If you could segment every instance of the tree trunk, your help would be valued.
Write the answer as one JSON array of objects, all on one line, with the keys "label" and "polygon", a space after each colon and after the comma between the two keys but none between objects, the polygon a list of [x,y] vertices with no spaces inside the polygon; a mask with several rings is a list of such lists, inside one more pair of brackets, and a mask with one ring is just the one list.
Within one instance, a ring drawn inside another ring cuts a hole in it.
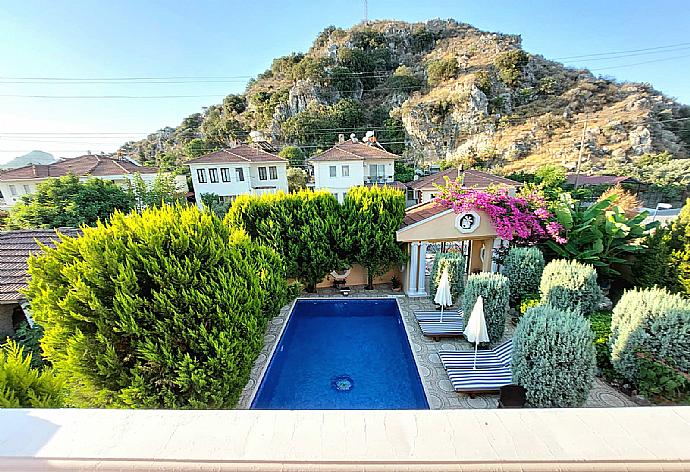
[{"label": "tree trunk", "polygon": [[365,288],[368,290],[372,290],[374,289],[373,282],[373,275],[368,271],[367,277],[368,279],[368,284]]}]

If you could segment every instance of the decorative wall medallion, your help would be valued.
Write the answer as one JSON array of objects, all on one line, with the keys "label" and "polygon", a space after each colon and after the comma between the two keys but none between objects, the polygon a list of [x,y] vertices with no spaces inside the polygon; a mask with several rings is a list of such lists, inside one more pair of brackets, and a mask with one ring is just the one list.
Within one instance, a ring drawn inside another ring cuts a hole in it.
[{"label": "decorative wall medallion", "polygon": [[455,226],[457,230],[461,233],[466,234],[474,232],[478,228],[480,224],[480,215],[476,212],[470,211],[458,214],[455,220]]}]

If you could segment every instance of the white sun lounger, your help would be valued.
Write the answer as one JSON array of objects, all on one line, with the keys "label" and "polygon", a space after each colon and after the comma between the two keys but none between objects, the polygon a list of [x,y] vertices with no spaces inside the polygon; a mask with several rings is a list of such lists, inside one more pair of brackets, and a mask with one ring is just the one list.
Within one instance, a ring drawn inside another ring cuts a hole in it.
[{"label": "white sun lounger", "polygon": [[[488,350],[478,350],[476,353],[476,368],[491,368],[506,367],[510,365],[512,354],[512,340],[508,340],[493,348]],[[475,365],[475,350],[440,350],[438,354],[445,369],[473,369]]]},{"label": "white sun lounger", "polygon": [[498,391],[502,387],[512,383],[512,375],[511,366],[506,367],[477,369],[448,369],[447,372],[449,379],[456,392],[477,392]]}]

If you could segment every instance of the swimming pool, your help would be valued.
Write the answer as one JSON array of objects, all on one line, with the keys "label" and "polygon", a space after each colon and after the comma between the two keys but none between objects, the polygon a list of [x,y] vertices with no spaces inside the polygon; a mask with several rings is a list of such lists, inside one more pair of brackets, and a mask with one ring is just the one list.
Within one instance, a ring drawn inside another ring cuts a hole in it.
[{"label": "swimming pool", "polygon": [[429,409],[428,405],[396,301],[391,299],[307,300],[303,299],[296,302],[291,315],[251,406],[255,409]]}]

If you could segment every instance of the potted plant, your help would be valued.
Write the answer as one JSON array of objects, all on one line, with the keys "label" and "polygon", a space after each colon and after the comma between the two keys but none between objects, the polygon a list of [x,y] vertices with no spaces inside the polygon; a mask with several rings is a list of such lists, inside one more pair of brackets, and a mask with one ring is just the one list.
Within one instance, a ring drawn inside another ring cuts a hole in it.
[{"label": "potted plant", "polygon": [[393,276],[391,280],[391,283],[393,291],[398,292],[400,292],[402,288],[402,285],[400,281],[397,276]]}]

